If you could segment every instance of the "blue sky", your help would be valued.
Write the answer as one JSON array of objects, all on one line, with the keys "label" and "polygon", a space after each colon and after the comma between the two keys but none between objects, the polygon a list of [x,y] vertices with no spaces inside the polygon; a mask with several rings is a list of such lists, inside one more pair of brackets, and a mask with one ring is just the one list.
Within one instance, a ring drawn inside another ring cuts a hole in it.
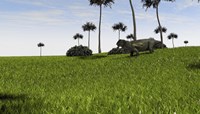
[{"label": "blue sky", "polygon": [[[73,46],[78,44],[73,38],[73,34],[80,33],[84,35],[84,39],[79,41],[83,45],[87,45],[87,32],[83,32],[81,26],[87,22],[94,22],[98,27],[99,12],[99,8],[94,6],[89,6],[88,0],[1,0],[0,5],[0,56],[32,56],[39,55],[39,48],[37,47],[37,43],[42,42],[46,44],[43,50],[44,55],[65,55],[66,51]],[[172,42],[165,37],[172,32],[177,33],[179,37],[175,42],[175,46],[184,46],[183,40],[189,40],[189,46],[200,46],[200,34],[199,30],[200,24],[199,22],[200,18],[200,2],[199,4],[194,0],[177,0],[173,3],[165,2],[161,3],[159,9],[161,24],[169,29],[164,36],[164,42],[168,47],[172,47]],[[126,36],[132,32],[132,19],[131,12],[128,0],[115,0],[115,4],[111,8],[103,8],[102,33],[102,51],[106,52],[115,47],[118,39],[117,32],[114,32],[111,27],[115,23],[122,22],[128,26],[128,30],[120,35],[122,39],[126,39]],[[153,37],[159,41],[159,36],[152,31],[158,26],[155,13],[155,9],[148,9],[145,13],[145,10],[142,6],[140,0],[132,0],[136,11],[137,31],[138,39]],[[95,54],[97,50],[98,29],[97,31],[91,33],[91,48]]]}]

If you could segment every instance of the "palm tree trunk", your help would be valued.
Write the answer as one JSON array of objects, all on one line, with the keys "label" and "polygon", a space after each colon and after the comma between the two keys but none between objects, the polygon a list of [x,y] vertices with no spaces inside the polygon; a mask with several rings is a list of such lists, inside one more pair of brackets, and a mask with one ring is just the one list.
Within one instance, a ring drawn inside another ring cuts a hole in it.
[{"label": "palm tree trunk", "polygon": [[159,25],[160,31],[159,29],[161,41],[162,45],[161,48],[163,48],[163,41],[162,28],[159,17],[158,9],[158,5],[156,8],[156,10],[157,20]]},{"label": "palm tree trunk", "polygon": [[102,5],[100,5],[100,11],[99,24],[99,29],[98,42],[99,43],[98,46],[98,52],[101,53],[101,24],[102,10]]},{"label": "palm tree trunk", "polygon": [[88,47],[90,50],[90,31],[88,31]]},{"label": "palm tree trunk", "polygon": [[79,37],[78,39],[78,47],[79,45]]},{"label": "palm tree trunk", "polygon": [[175,47],[174,44],[174,38],[172,38],[173,49]]},{"label": "palm tree trunk", "polygon": [[118,30],[118,38],[120,41],[120,30]]},{"label": "palm tree trunk", "polygon": [[42,56],[42,47],[40,47],[40,56]]},{"label": "palm tree trunk", "polygon": [[129,0],[132,12],[133,25],[134,31],[133,29],[134,40],[137,40],[136,27],[136,21],[134,9],[132,4],[132,0]]}]

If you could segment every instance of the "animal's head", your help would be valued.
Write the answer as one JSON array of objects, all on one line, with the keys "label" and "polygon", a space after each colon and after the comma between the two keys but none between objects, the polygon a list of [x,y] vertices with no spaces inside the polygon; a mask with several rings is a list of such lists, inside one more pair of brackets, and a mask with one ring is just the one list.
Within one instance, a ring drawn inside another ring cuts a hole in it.
[{"label": "animal's head", "polygon": [[115,44],[119,47],[125,47],[123,46],[127,43],[126,42],[125,40],[120,40],[122,39],[118,40],[119,41]]},{"label": "animal's head", "polygon": [[163,46],[163,48],[167,48],[168,47],[164,44],[163,44],[159,41],[157,41],[154,46],[154,48],[158,49],[162,48],[162,44]]}]

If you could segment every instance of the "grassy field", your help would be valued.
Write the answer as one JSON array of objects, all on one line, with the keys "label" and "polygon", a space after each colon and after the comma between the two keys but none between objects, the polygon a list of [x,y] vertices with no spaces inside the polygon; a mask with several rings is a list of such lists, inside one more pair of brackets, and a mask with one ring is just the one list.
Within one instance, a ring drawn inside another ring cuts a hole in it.
[{"label": "grassy field", "polygon": [[11,114],[72,114],[76,113],[83,114],[147,114],[151,113],[158,114],[172,114],[175,112],[178,114],[200,114],[200,47],[181,47],[183,48],[157,50],[152,54],[142,54],[138,57],[131,57],[127,54],[123,55],[116,55],[108,56],[105,54],[96,55],[89,57],[67,57],[63,56],[57,57],[0,57],[0,113]]}]

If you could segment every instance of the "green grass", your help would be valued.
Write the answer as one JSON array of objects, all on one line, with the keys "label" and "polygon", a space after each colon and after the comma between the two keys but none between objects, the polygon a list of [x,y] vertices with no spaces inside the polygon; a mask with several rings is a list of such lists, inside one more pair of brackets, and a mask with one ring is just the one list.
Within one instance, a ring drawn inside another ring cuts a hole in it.
[{"label": "green grass", "polygon": [[184,47],[182,48],[157,50],[152,54],[142,54],[138,57],[131,57],[127,54],[123,55],[116,55],[108,56],[105,54],[96,55],[89,57],[66,57],[62,56],[58,57],[0,57],[0,113],[11,114],[72,114],[76,113],[85,114],[140,114],[138,113],[146,114],[150,113],[159,114],[172,114],[175,112],[178,114],[200,114],[200,47]]}]

